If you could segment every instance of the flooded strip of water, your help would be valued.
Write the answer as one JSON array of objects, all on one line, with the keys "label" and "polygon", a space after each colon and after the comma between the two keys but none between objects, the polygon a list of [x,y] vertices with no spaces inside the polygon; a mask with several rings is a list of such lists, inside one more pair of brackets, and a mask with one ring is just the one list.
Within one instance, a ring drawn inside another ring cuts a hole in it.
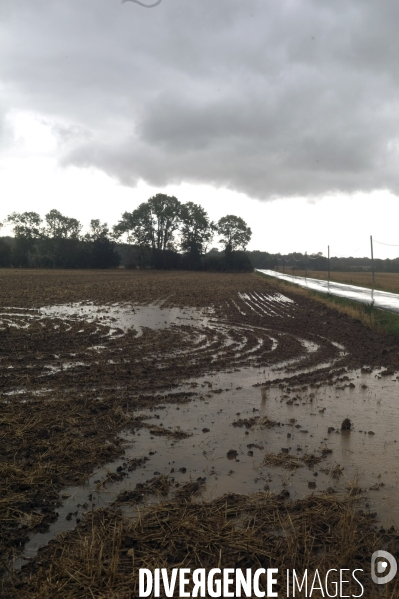
[{"label": "flooded strip of water", "polygon": [[395,294],[379,290],[374,290],[356,286],[329,281],[295,276],[283,274],[272,270],[257,270],[257,271],[272,277],[292,283],[311,290],[333,295],[366,304],[372,304],[377,308],[397,313],[399,313],[399,294]]}]

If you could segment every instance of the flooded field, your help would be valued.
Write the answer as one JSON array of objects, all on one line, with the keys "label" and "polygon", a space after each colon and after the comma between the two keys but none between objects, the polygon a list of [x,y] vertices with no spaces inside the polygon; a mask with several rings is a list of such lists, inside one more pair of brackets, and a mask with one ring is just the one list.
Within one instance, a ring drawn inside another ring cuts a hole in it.
[{"label": "flooded field", "polygon": [[[373,285],[371,270],[367,271],[353,271],[349,272],[341,271],[331,271],[329,280],[345,284],[357,286],[377,289],[397,294],[399,293],[399,273],[389,272],[375,272]],[[328,278],[326,271],[308,270],[307,271],[298,269],[294,270],[286,266],[285,273],[302,277],[308,277],[325,280]],[[278,270],[281,272],[281,268]]]},{"label": "flooded field", "polygon": [[[301,544],[305,517],[321,524],[311,543],[331,544],[331,554],[337,560],[337,537],[325,538],[322,527],[345,514],[348,520],[335,530],[362,531],[352,548],[350,568],[370,559],[372,547],[398,552],[399,501],[399,349],[392,341],[369,330],[359,322],[291,291],[281,293],[272,283],[256,275],[140,272],[2,272],[0,297],[0,399],[3,405],[0,417],[1,461],[0,497],[2,586],[4,597],[135,596],[133,578],[129,584],[124,542],[141,520],[142,510],[149,510],[144,518],[172,521],[175,516],[202,514],[204,524],[225,506],[222,520],[230,509],[239,524],[248,512],[262,525],[273,512],[274,524],[299,513],[295,542]],[[82,559],[92,563],[87,550],[88,534],[100,539],[105,552],[116,529],[120,537],[116,569],[101,593],[97,574],[89,585],[75,571]],[[321,554],[291,548],[279,552],[281,564],[300,556],[310,567]],[[250,539],[235,564],[259,559]],[[165,568],[189,558],[178,549],[165,562]],[[136,559],[151,561],[148,547],[141,547]],[[217,554],[227,541],[218,536],[220,545],[206,551]],[[177,548],[186,537],[175,529]],[[115,580],[115,571],[120,573],[118,589]],[[160,551],[161,541],[150,551]]]},{"label": "flooded field", "polygon": [[306,289],[315,291],[355,301],[366,305],[396,313],[399,313],[399,294],[381,290],[341,283],[334,281],[317,278],[287,275],[270,270],[258,270],[263,274],[298,285]]}]

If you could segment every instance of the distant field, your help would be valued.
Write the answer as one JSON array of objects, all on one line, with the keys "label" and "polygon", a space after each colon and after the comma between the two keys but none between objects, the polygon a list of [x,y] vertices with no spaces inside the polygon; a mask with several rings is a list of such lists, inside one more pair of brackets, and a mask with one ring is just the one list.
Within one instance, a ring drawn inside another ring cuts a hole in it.
[{"label": "distant field", "polygon": [[[330,280],[342,283],[351,284],[364,287],[372,288],[372,276],[370,272],[330,272]],[[394,293],[399,293],[399,273],[375,273],[375,289],[383,290]],[[307,273],[308,277],[327,280],[327,271],[316,271],[308,270]],[[296,276],[305,276],[305,271],[301,271],[297,270],[293,271],[290,269],[286,268],[284,273]],[[282,268],[278,270],[282,273]]]}]

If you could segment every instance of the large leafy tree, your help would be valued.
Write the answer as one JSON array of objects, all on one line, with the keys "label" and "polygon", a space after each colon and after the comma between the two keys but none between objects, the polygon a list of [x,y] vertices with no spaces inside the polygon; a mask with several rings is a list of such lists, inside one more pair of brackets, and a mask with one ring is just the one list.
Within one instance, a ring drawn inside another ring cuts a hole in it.
[{"label": "large leafy tree", "polygon": [[42,234],[41,230],[42,220],[39,214],[35,212],[26,212],[20,213],[14,212],[8,216],[7,221],[13,225],[13,231],[15,238],[15,248],[13,254],[13,263],[17,266],[29,266],[35,263],[34,253],[37,248],[37,241],[41,238]]},{"label": "large leafy tree", "polygon": [[151,198],[146,202],[141,204],[131,213],[127,212],[123,213],[122,218],[114,228],[114,232],[117,237],[126,234],[128,240],[140,246],[149,246],[153,249],[163,251],[171,246],[174,240],[174,235],[179,224],[180,202],[173,196],[168,196],[164,194],[157,194]]},{"label": "large leafy tree", "polygon": [[89,232],[85,236],[86,239],[90,241],[107,238],[110,236],[110,231],[107,223],[101,223],[100,219],[92,219],[90,222],[90,228]]},{"label": "large leafy tree", "polygon": [[179,220],[181,204],[177,198],[173,196],[169,196],[165,194],[157,194],[148,200],[148,204],[151,215],[151,220],[153,224],[153,239],[154,245],[157,250],[163,251],[173,248],[174,234],[179,225]]},{"label": "large leafy tree", "polygon": [[124,212],[121,219],[113,228],[114,236],[118,239],[124,236],[126,241],[130,244],[133,243],[139,246],[154,246],[154,234],[153,225],[150,208],[147,203],[142,203],[139,207],[132,212]]},{"label": "large leafy tree", "polygon": [[45,215],[45,220],[46,224],[43,232],[45,236],[51,239],[77,239],[79,238],[82,227],[81,223],[77,219],[68,217],[63,215],[56,209],[53,209]]},{"label": "large leafy tree", "polygon": [[179,225],[179,218],[181,205],[178,199],[173,196],[169,196],[165,194],[156,194],[147,201],[141,204],[131,213],[127,212],[123,213],[122,218],[114,228],[114,233],[116,237],[126,236],[128,243],[135,243],[142,251],[147,247],[151,247],[154,261],[156,253],[162,254],[168,249],[173,248],[174,236]]},{"label": "large leafy tree", "polygon": [[154,229],[150,206],[146,203],[139,204],[139,207],[132,212],[124,212],[120,221],[113,228],[114,238],[119,239],[124,237],[129,247],[129,264],[131,261],[131,245],[133,244],[137,246],[140,265],[143,266],[145,261],[146,248],[151,247],[154,252],[155,242]]},{"label": "large leafy tree", "polygon": [[241,249],[245,250],[252,236],[252,232],[244,220],[240,217],[233,215],[228,215],[218,220],[217,227],[218,234],[223,237],[219,240],[225,247],[225,252],[231,252],[235,250]]},{"label": "large leafy tree", "polygon": [[207,245],[212,239],[217,226],[209,218],[204,208],[199,205],[192,202],[187,202],[181,206],[180,215],[181,249],[188,254],[193,262],[198,262],[201,256],[206,252]]},{"label": "large leafy tree", "polygon": [[42,220],[39,214],[35,212],[25,212],[21,213],[13,212],[7,219],[9,223],[13,224],[13,230],[15,238],[20,239],[34,240],[41,236],[41,228]]},{"label": "large leafy tree", "polygon": [[80,254],[81,246],[81,233],[82,225],[77,219],[65,216],[56,209],[51,209],[45,216],[45,223],[42,232],[41,248],[43,255],[44,264],[48,266],[59,267],[74,267],[81,262],[82,258]]}]

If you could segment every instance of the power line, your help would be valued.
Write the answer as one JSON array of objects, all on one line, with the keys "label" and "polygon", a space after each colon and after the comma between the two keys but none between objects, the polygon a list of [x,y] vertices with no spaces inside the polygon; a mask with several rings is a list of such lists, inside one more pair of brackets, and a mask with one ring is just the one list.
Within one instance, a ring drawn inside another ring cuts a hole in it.
[{"label": "power line", "polygon": [[154,3],[149,5],[144,3],[139,0],[122,0],[123,3],[130,1],[140,5],[141,6],[147,8],[152,8],[158,6],[162,1],[163,0],[158,0]]},{"label": "power line", "polygon": [[304,259],[304,257],[300,259],[299,260],[295,258],[294,253],[291,253],[286,256],[283,256],[279,257],[276,255],[275,255],[277,260],[281,260],[285,259],[285,260],[289,259],[290,255],[296,262],[299,262]]},{"label": "power line", "polygon": [[[280,261],[287,261],[292,258],[295,262],[302,262],[307,259],[312,260],[316,260],[320,258],[328,259],[324,256],[317,256],[303,255],[299,260],[295,256],[295,252],[292,252],[287,255],[283,255],[280,257],[275,254],[276,259]],[[399,247],[399,244],[390,244],[382,242],[376,241],[378,240],[373,239],[373,243],[375,243],[386,246],[393,247]],[[365,247],[363,243],[362,245],[357,248],[353,251],[350,252],[348,257],[353,256],[360,250]]]},{"label": "power line", "polygon": [[365,247],[363,245],[359,247],[353,252],[354,254],[362,248]]},{"label": "power line", "polygon": [[389,244],[377,241],[374,239],[373,238],[373,242],[376,243],[387,246],[395,247],[399,247],[399,244]]}]

